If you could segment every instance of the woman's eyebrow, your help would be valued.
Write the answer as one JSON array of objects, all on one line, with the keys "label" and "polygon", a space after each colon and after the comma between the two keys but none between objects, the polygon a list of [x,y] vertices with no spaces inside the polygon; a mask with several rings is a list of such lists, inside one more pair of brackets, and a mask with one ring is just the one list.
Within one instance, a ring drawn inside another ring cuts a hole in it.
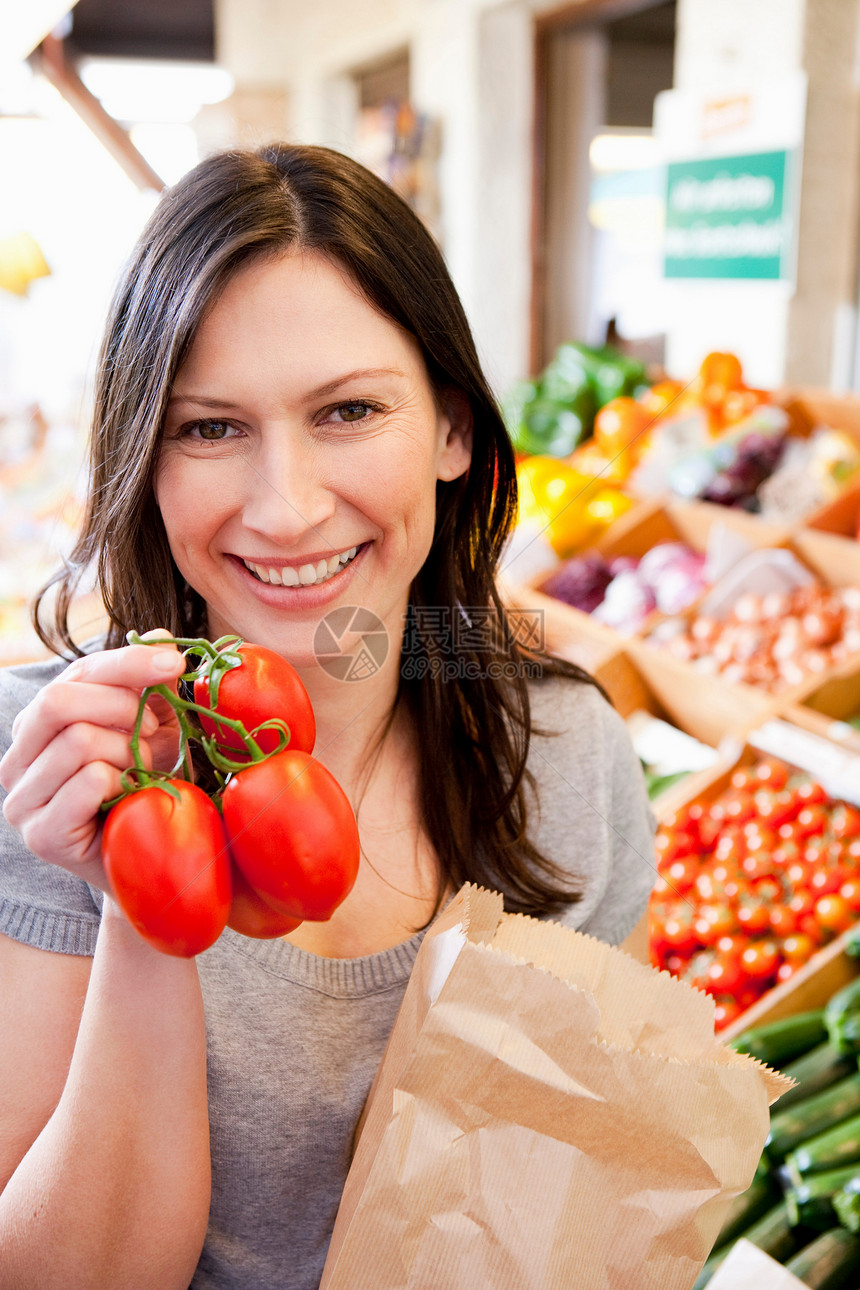
[{"label": "woman's eyebrow", "polygon": [[[358,380],[392,376],[396,378],[405,378],[406,373],[396,368],[360,368],[345,374],[309,391],[306,397],[310,400],[328,396],[343,386]],[[239,406],[228,400],[181,392],[176,391],[168,401],[168,405],[179,403],[186,403],[208,408],[215,408],[227,411],[238,410]]]},{"label": "woman's eyebrow", "polygon": [[203,407],[236,411],[240,406],[227,400],[188,393],[177,392],[171,395],[168,401],[168,406],[179,403],[185,403]]},{"label": "woman's eyebrow", "polygon": [[402,378],[406,376],[400,369],[392,368],[363,368],[352,371],[310,391],[308,397],[313,398],[324,397],[332,393],[342,386],[361,379],[374,379],[379,377],[392,376]]}]

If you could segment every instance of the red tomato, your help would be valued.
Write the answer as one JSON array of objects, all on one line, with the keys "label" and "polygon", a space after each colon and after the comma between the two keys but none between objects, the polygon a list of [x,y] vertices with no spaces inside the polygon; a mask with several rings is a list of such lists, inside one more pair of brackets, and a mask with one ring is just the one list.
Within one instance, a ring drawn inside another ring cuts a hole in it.
[{"label": "red tomato", "polygon": [[833,866],[817,869],[812,875],[809,882],[810,889],[819,897],[837,893],[849,876],[849,871],[841,866]]},{"label": "red tomato", "polygon": [[806,961],[812,954],[817,946],[817,942],[807,934],[800,932],[791,934],[784,939],[781,946],[782,953],[786,959],[799,964]]},{"label": "red tomato", "polygon": [[714,1021],[715,1030],[722,1030],[738,1017],[743,1010],[737,1000],[729,997],[722,997],[715,1002]]},{"label": "red tomato", "polygon": [[300,920],[278,912],[258,895],[246,880],[234,862],[231,866],[232,896],[227,923],[229,927],[249,938],[266,939],[278,938],[285,935],[300,925]]},{"label": "red tomato", "polygon": [[741,952],[741,968],[751,978],[757,981],[774,975],[780,963],[780,952],[776,944],[769,940],[762,940],[751,943]]},{"label": "red tomato", "polygon": [[744,900],[737,908],[737,918],[739,926],[748,933],[757,934],[770,928],[770,912],[766,903],[758,900]]},{"label": "red tomato", "polygon": [[674,953],[683,957],[689,956],[698,946],[699,942],[694,926],[692,917],[685,917],[674,914],[670,914],[663,923],[662,934],[664,942]]},{"label": "red tomato", "polygon": [[731,823],[743,825],[754,818],[756,814],[756,808],[753,796],[749,792],[737,790],[728,797],[725,803],[725,819]]},{"label": "red tomato", "polygon": [[[218,686],[216,711],[227,718],[241,721],[249,732],[265,721],[277,718],[285,722],[290,731],[289,750],[310,753],[313,749],[316,731],[311,701],[297,672],[287,660],[272,650],[245,642],[238,649],[242,664],[223,673]],[[206,733],[217,738],[219,745],[228,750],[243,750],[243,744],[235,732],[205,717],[200,717],[201,723]],[[194,700],[202,706],[211,707],[209,676],[204,672],[194,682]],[[262,732],[257,741],[264,752],[274,752],[279,742],[277,729]]]},{"label": "red tomato", "polygon": [[664,870],[664,874],[671,889],[678,894],[688,891],[694,884],[699,872],[699,860],[694,857],[688,857],[684,859],[676,859]]},{"label": "red tomato", "polygon": [[757,764],[755,768],[755,779],[760,783],[778,792],[785,787],[788,779],[788,770],[785,764],[771,759],[765,759]]},{"label": "red tomato", "polygon": [[799,807],[793,794],[787,790],[783,789],[776,790],[770,787],[763,787],[756,791],[753,798],[757,817],[761,823],[765,824],[774,830],[779,830],[781,825],[786,825],[796,814]]},{"label": "red tomato", "polygon": [[815,914],[820,925],[829,931],[840,933],[845,930],[855,922],[855,912],[844,897],[837,893],[832,893],[820,897],[816,903]]},{"label": "red tomato", "polygon": [[860,811],[845,803],[839,803],[834,808],[831,814],[831,828],[834,836],[838,839],[860,837]]},{"label": "red tomato", "polygon": [[178,797],[153,784],[124,798],[109,811],[104,827],[102,849],[105,870],[120,908],[142,937],[163,953],[189,958],[201,953],[216,941],[225,927],[231,899],[230,863],[219,811],[202,790],[186,781],[171,780]]},{"label": "red tomato", "polygon": [[827,800],[827,795],[822,785],[812,780],[805,780],[798,785],[794,791],[796,797],[801,806],[821,804]]},{"label": "red tomato", "polygon": [[352,808],[340,785],[325,767],[305,752],[287,749],[236,773],[228,782],[223,794],[223,818],[232,857],[254,890],[278,911],[294,918],[323,921],[329,918],[353,887],[359,864],[359,836]]},{"label": "red tomato", "polygon": [[797,931],[798,917],[796,913],[786,906],[777,904],[770,909],[770,927],[773,933],[780,938],[787,938]]},{"label": "red tomato", "polygon": [[839,894],[846,900],[852,910],[856,913],[860,912],[860,878],[852,876],[847,879],[842,885],[839,890]]},{"label": "red tomato", "polygon": [[708,969],[708,988],[711,993],[717,994],[734,995],[745,981],[746,977],[740,966],[739,956],[735,954],[724,954],[718,952],[717,956],[710,965]]},{"label": "red tomato", "polygon": [[794,830],[799,837],[817,838],[824,834],[829,824],[829,811],[820,804],[809,804],[802,807],[794,822]]}]

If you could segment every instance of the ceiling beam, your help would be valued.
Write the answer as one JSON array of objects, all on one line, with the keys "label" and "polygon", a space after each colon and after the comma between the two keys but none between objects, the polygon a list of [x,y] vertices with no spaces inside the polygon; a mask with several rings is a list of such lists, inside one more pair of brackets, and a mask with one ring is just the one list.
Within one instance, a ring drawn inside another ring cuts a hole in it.
[{"label": "ceiling beam", "polygon": [[49,34],[36,48],[31,59],[34,66],[57,90],[122,168],[139,189],[161,191],[166,185],[136,147],[127,131],[107,112],[100,101],[85,85],[73,64],[66,57],[62,41]]}]

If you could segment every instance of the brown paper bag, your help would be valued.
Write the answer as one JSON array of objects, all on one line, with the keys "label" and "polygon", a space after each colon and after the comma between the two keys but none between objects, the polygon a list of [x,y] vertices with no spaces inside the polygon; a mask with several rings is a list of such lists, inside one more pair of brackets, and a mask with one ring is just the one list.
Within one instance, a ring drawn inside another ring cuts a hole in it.
[{"label": "brown paper bag", "polygon": [[706,1258],[732,1198],[750,1184],[768,1131],[768,1107],[792,1081],[725,1047],[713,1036],[713,1003],[707,996],[583,934],[555,924],[502,913],[502,896],[466,885],[427,932],[368,1102],[319,1290],[689,1290]]}]

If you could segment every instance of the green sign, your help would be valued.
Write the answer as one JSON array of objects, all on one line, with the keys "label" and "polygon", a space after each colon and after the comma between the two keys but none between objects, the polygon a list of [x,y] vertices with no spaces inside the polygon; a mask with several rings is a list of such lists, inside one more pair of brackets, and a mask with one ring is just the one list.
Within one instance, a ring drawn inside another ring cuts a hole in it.
[{"label": "green sign", "polygon": [[671,163],[667,166],[666,217],[664,248],[664,277],[669,278],[788,280],[793,276],[793,241],[795,224],[790,176],[793,151],[781,151]]}]

